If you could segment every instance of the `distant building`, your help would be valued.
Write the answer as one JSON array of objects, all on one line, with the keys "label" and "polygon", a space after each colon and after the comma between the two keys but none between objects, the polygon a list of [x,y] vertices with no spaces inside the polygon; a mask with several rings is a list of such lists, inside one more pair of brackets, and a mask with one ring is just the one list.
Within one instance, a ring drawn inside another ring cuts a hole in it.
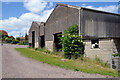
[{"label": "distant building", "polygon": [[0,34],[1,32],[4,36],[8,37],[8,33],[6,31],[2,30],[0,30]]},{"label": "distant building", "polygon": [[25,37],[20,37],[20,41],[25,41]]}]

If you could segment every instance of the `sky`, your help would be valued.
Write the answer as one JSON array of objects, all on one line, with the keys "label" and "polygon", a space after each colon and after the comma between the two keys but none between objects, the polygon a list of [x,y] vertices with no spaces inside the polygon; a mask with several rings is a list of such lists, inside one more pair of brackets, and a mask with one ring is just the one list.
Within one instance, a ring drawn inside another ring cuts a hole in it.
[{"label": "sky", "polygon": [[[4,30],[8,32],[9,36],[19,37],[20,36],[24,36],[27,31],[27,34],[29,30],[33,21],[46,22],[46,21],[53,10],[57,3],[57,2],[47,2],[43,0],[28,0],[25,2],[2,2],[2,11],[1,10],[0,12],[2,12],[2,20],[1,18],[0,21],[0,30]],[[60,3],[72,5],[82,7],[89,8],[93,9],[100,10],[113,13],[118,13],[118,2],[59,2]]]}]

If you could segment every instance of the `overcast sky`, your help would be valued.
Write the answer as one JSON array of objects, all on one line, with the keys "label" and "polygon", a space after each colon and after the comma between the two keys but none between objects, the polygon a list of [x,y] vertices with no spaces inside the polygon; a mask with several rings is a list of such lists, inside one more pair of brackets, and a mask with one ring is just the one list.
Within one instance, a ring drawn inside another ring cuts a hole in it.
[{"label": "overcast sky", "polygon": [[[47,2],[43,0],[29,0],[26,2],[2,2],[2,23],[0,23],[0,29],[5,30],[8,32],[9,36],[14,35],[12,36],[16,37],[20,36],[20,33],[24,36],[25,33],[28,32],[29,29],[31,25],[32,21],[38,21],[42,22],[41,21],[45,22],[48,18],[51,13],[56,5],[57,2]],[[95,9],[105,11],[114,13],[118,13],[118,3],[116,2],[58,2],[61,3],[66,4],[83,7]]]}]

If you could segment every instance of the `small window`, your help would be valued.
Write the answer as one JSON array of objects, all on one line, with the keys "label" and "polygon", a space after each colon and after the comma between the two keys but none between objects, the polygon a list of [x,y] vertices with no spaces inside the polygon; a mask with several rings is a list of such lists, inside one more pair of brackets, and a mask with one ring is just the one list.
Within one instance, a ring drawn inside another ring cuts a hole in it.
[{"label": "small window", "polygon": [[97,39],[93,39],[95,40],[91,40],[91,46],[92,50],[94,48],[99,48],[99,40]]}]

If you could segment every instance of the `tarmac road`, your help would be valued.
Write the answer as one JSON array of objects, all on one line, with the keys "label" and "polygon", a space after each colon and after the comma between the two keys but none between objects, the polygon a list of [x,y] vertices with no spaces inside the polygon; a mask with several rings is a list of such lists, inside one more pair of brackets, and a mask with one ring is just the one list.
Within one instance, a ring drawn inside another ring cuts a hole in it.
[{"label": "tarmac road", "polygon": [[14,49],[15,48],[26,48],[26,46],[14,45],[3,45],[2,48],[2,77],[5,78],[105,78],[109,76],[104,76],[97,74],[89,74],[81,72],[75,72],[71,70],[67,70],[54,66],[52,66],[48,64],[37,61],[30,58],[26,58],[26,57],[19,55],[21,54]]}]

